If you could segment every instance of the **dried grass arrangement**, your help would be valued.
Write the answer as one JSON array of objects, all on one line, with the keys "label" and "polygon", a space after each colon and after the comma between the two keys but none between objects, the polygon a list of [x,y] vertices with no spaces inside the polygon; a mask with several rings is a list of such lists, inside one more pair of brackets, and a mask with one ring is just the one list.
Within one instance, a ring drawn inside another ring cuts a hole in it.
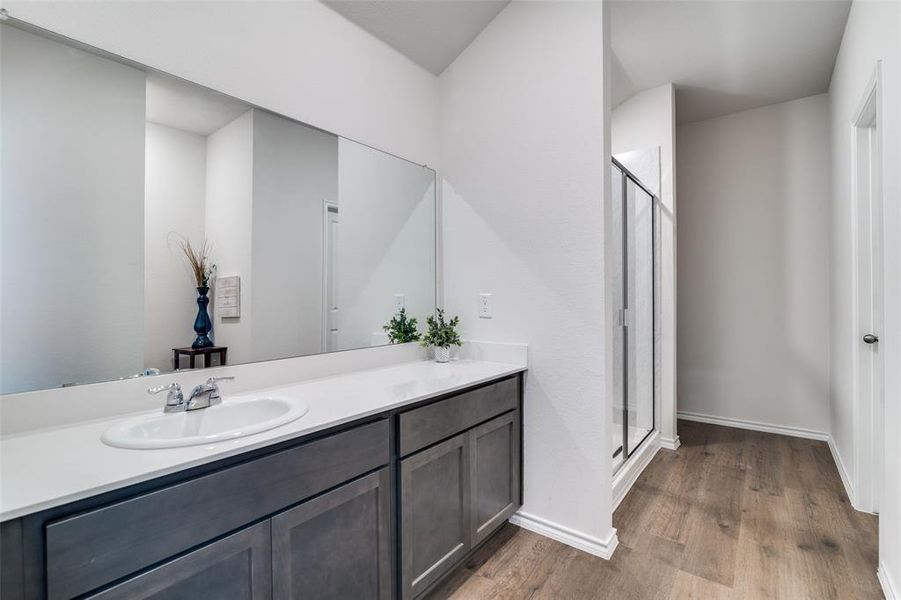
[{"label": "dried grass arrangement", "polygon": [[208,240],[204,239],[200,245],[195,247],[187,237],[176,234],[169,234],[176,238],[179,247],[183,253],[186,265],[189,269],[197,287],[209,287],[209,283],[216,269],[216,265],[211,262],[211,255],[212,245]]}]

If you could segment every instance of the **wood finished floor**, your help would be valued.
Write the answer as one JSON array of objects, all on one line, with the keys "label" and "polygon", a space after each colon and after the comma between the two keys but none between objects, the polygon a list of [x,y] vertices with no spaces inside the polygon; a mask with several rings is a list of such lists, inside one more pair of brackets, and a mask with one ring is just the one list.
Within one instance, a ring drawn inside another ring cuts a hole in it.
[{"label": "wood finished floor", "polygon": [[430,598],[477,599],[731,599],[883,599],[877,579],[877,517],[852,509],[826,443],[691,422],[678,422],[682,446],[675,452],[660,450],[613,516],[620,543],[609,562],[508,524],[503,531],[464,566],[460,567]]}]

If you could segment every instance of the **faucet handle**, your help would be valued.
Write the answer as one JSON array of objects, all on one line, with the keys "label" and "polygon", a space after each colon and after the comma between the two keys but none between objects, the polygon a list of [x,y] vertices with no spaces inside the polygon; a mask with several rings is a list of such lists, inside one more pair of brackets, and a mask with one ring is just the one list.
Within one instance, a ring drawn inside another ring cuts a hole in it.
[{"label": "faucet handle", "polygon": [[177,392],[181,392],[180,383],[174,382],[169,384],[156,387],[152,387],[147,389],[147,394],[154,395],[160,393],[164,391]]},{"label": "faucet handle", "polygon": [[209,377],[206,382],[206,384],[210,389],[209,404],[213,405],[221,403],[221,397],[217,383],[223,381],[232,381],[236,378],[233,376],[221,376],[217,377]]},{"label": "faucet handle", "polygon": [[185,403],[183,394],[179,383],[174,382],[169,384],[156,387],[148,388],[146,393],[153,395],[166,391],[168,392],[164,412],[177,412],[185,408]]}]

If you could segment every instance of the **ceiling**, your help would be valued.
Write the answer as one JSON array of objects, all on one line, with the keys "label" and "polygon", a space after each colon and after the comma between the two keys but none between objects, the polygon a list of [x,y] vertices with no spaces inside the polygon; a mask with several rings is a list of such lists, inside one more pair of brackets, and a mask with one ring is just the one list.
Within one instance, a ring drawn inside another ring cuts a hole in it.
[{"label": "ceiling", "polygon": [[822,93],[827,91],[850,7],[850,0],[614,0],[611,4],[611,44],[613,55],[612,93],[615,106],[635,93],[671,82],[676,84],[676,114],[679,123],[706,119],[738,111]]},{"label": "ceiling", "polygon": [[352,22],[397,50],[435,75],[442,73],[511,0],[322,0],[325,4]]},{"label": "ceiling", "polygon": [[251,106],[232,97],[174,77],[155,73],[148,73],[146,81],[146,120],[178,129],[205,136],[217,130],[248,110]]},{"label": "ceiling", "polygon": [[[826,92],[852,0],[612,0],[611,4],[612,92],[614,107],[637,92],[672,82],[676,85],[676,118],[680,124]],[[510,0],[322,0],[329,7],[438,76],[467,47]]]}]

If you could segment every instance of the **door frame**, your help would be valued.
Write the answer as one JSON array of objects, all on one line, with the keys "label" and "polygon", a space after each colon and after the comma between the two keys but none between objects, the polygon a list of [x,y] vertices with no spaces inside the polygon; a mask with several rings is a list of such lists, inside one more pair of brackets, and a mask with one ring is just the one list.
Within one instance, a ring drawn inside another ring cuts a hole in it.
[{"label": "door frame", "polygon": [[[330,276],[328,264],[328,255],[330,238],[329,229],[330,212],[340,215],[339,211],[339,207],[337,203],[329,200],[322,200],[322,262],[321,305],[321,352],[329,352],[328,344],[330,336],[329,317],[330,309],[328,305],[328,288],[330,281]],[[330,274],[335,277],[335,272]]]},{"label": "door frame", "polygon": [[[865,345],[861,338],[866,333],[882,334],[882,331],[862,331],[861,319],[865,310],[861,303],[861,261],[866,250],[861,247],[861,243],[873,244],[873,231],[877,237],[877,260],[870,263],[871,277],[879,277],[883,283],[876,288],[876,311],[883,314],[873,317],[877,328],[884,327],[884,225],[885,221],[884,198],[884,159],[881,61],[877,61],[851,120],[851,228],[852,334],[853,454],[854,471],[851,503],[856,509],[874,513],[878,511],[881,490],[884,443],[884,372],[883,357],[878,345]],[[872,214],[868,241],[860,240],[861,212],[878,210],[878,222],[874,223]],[[868,360],[872,360],[871,375],[869,383],[862,372]],[[871,167],[867,172],[863,172],[864,161]]]}]

